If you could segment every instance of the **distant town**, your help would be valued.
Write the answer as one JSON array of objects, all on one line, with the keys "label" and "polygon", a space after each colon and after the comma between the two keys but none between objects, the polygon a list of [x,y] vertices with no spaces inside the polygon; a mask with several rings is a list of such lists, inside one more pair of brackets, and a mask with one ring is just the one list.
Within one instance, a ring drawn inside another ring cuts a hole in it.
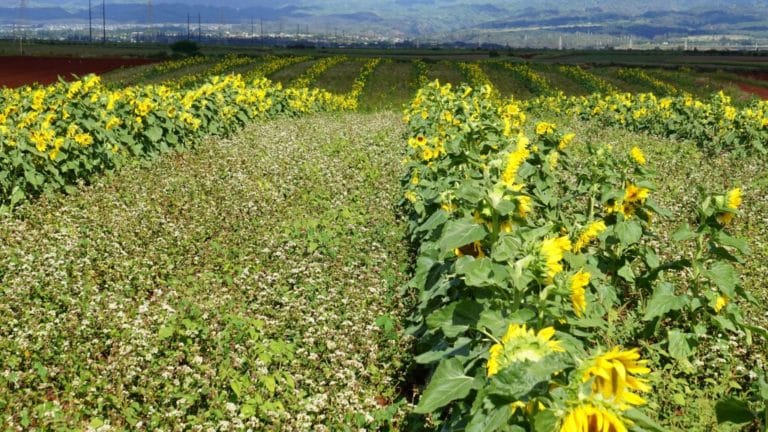
[{"label": "distant town", "polygon": [[658,37],[651,39],[632,36],[617,36],[586,32],[559,34],[541,29],[526,31],[522,30],[501,32],[464,31],[447,34],[418,37],[395,37],[371,31],[359,32],[334,29],[323,29],[314,33],[309,25],[292,25],[285,23],[263,23],[255,20],[252,24],[237,24],[203,23],[190,16],[190,22],[181,24],[175,23],[148,25],[94,22],[90,27],[87,23],[0,24],[0,40],[22,40],[98,43],[171,43],[181,40],[192,40],[202,44],[231,45],[257,45],[303,47],[445,48],[471,48],[494,49],[516,48],[553,49],[685,50],[750,51],[764,53],[768,51],[768,38],[759,38],[740,35],[711,35]]}]

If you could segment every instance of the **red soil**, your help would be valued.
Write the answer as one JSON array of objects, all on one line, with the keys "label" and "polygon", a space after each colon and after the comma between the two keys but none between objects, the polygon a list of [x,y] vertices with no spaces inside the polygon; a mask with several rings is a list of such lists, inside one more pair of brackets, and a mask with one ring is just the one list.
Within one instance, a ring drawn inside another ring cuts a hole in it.
[{"label": "red soil", "polygon": [[744,76],[752,79],[764,81],[768,81],[768,72],[747,72],[747,73],[740,74]]},{"label": "red soil", "polygon": [[751,85],[743,83],[736,83],[739,88],[743,91],[747,93],[753,94],[759,97],[764,100],[768,100],[768,88],[756,86]]},{"label": "red soil", "polygon": [[[754,94],[764,100],[768,100],[768,88],[751,84],[739,82],[734,83],[743,91],[750,94]],[[768,72],[760,72],[755,71],[751,72],[747,72],[741,73],[738,75],[754,80],[764,81],[768,83]]]},{"label": "red soil", "polygon": [[11,56],[9,57],[0,57],[0,86],[15,87],[36,83],[43,84],[49,84],[57,81],[59,76],[65,79],[71,79],[72,75],[83,76],[89,73],[101,74],[125,66],[130,67],[154,62],[153,60],[143,59],[97,58],[34,57],[27,57]]}]

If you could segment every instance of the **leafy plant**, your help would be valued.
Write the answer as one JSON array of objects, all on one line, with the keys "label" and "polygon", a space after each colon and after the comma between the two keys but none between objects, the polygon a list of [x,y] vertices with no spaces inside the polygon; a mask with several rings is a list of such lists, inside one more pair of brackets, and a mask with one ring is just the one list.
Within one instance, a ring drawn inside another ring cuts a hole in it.
[{"label": "leafy plant", "polygon": [[579,430],[597,422],[618,430],[632,426],[646,430],[662,429],[638,410],[645,402],[641,394],[651,389],[644,375],[650,372],[648,360],[642,360],[639,348],[627,349],[615,343],[604,344],[619,314],[640,313],[647,325],[637,327],[623,340],[667,361],[686,361],[693,354],[696,334],[717,332],[750,335],[736,304],[727,300],[750,297],[738,288],[737,274],[729,262],[738,261],[735,251],[747,252],[745,243],[723,232],[742,204],[738,188],[721,195],[705,195],[698,209],[698,234],[674,236],[681,241],[698,239],[692,259],[665,263],[653,246],[653,218],[667,214],[653,201],[653,174],[641,149],[635,148],[627,155],[615,155],[611,147],[586,143],[587,158],[577,159],[569,152],[576,136],[560,132],[553,123],[539,122],[527,129],[525,113],[516,101],[499,102],[489,86],[452,88],[435,82],[420,90],[407,110],[409,161],[403,182],[405,207],[410,211],[410,235],[419,252],[411,285],[418,299],[411,318],[411,333],[418,338],[416,362],[435,368],[415,410],[447,428],[474,430]]}]

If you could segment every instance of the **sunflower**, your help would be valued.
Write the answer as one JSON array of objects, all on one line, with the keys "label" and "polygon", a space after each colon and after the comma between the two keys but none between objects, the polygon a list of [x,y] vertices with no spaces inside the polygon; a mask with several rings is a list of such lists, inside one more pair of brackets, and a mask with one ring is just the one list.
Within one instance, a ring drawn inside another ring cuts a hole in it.
[{"label": "sunflower", "polygon": [[616,403],[620,409],[625,409],[632,405],[644,405],[646,401],[631,390],[646,392],[651,389],[644,379],[634,376],[647,374],[651,371],[647,366],[647,360],[640,360],[639,349],[623,350],[619,347],[614,347],[611,351],[597,356],[588,363],[588,367],[582,376],[583,383],[593,378],[592,389],[593,394],[601,394],[604,400]]},{"label": "sunflower", "polygon": [[532,200],[529,196],[523,195],[517,197],[517,206],[518,214],[521,218],[525,218],[531,211],[533,207]]},{"label": "sunflower", "polygon": [[501,177],[502,182],[508,187],[513,187],[516,179],[517,173],[520,167],[530,154],[530,152],[527,148],[529,141],[525,136],[521,134],[518,137],[515,151],[509,152],[504,170]]},{"label": "sunflower", "polygon": [[567,236],[560,236],[562,237],[546,239],[542,242],[541,249],[541,254],[545,262],[546,273],[548,282],[551,282],[555,275],[563,270],[563,266],[561,263],[564,252],[571,250],[572,245]]},{"label": "sunflower", "polygon": [[727,305],[728,301],[728,297],[724,295],[719,295],[716,299],[714,309],[716,313],[718,313]]},{"label": "sunflower", "polygon": [[558,149],[561,150],[565,150],[576,136],[574,133],[570,133],[563,136],[558,145]]},{"label": "sunflower", "polygon": [[726,203],[728,208],[736,210],[741,205],[742,201],[742,193],[740,188],[735,188],[731,190],[726,194]]},{"label": "sunflower", "polygon": [[645,165],[646,163],[646,159],[644,154],[640,148],[636,146],[630,150],[630,155],[633,160],[638,164],[641,165]]},{"label": "sunflower", "polygon": [[742,203],[742,193],[740,188],[734,188],[726,193],[724,198],[725,204],[725,211],[718,214],[716,218],[719,223],[725,225],[729,224],[732,220],[735,215],[736,210],[739,208]]},{"label": "sunflower", "polygon": [[570,283],[571,299],[574,311],[577,316],[582,316],[586,309],[586,286],[589,284],[591,276],[589,272],[580,270],[570,278]]},{"label": "sunflower", "polygon": [[573,246],[573,251],[576,252],[581,251],[585,247],[592,241],[598,237],[600,233],[606,230],[606,226],[604,220],[598,220],[589,224],[583,232],[579,236],[575,242]]},{"label": "sunflower", "polygon": [[615,413],[605,408],[587,403],[579,405],[569,410],[565,416],[560,426],[559,432],[627,432],[627,429],[620,417]]},{"label": "sunflower", "polygon": [[547,327],[540,330],[536,333],[534,329],[528,329],[526,325],[510,324],[505,334],[500,341],[492,346],[489,351],[490,355],[487,365],[487,376],[492,376],[511,364],[528,360],[535,362],[552,353],[564,351],[558,340],[551,340],[556,330],[552,327]]},{"label": "sunflower", "polygon": [[643,202],[647,198],[650,191],[646,188],[639,187],[633,184],[630,184],[626,187],[624,200],[629,203]]},{"label": "sunflower", "polygon": [[542,135],[550,134],[554,132],[555,128],[555,125],[550,123],[545,122],[541,122],[536,125],[535,130],[536,134],[541,136]]}]

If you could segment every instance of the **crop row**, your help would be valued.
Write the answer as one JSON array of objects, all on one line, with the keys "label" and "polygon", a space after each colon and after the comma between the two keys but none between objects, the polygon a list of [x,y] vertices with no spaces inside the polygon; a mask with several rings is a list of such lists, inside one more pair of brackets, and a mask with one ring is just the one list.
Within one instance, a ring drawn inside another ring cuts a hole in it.
[{"label": "crop row", "polygon": [[484,86],[488,86],[495,93],[496,91],[493,83],[484,71],[480,64],[476,62],[459,62],[457,65],[469,85],[478,88]]},{"label": "crop row", "polygon": [[203,56],[195,56],[182,59],[170,60],[146,68],[140,76],[135,79],[140,82],[142,79],[146,79],[154,75],[166,74],[172,72],[204,63],[209,60]]},{"label": "crop row", "polygon": [[417,80],[418,88],[425,86],[429,83],[428,70],[429,72],[428,66],[423,60],[417,59],[413,61],[413,63],[417,71]]},{"label": "crop row", "polygon": [[167,86],[179,89],[194,86],[200,84],[210,77],[224,74],[228,72],[232,72],[236,68],[255,63],[257,60],[252,57],[229,54],[225,56],[220,60],[202,73],[191,74],[187,74],[179,78],[175,78],[165,81],[163,84]]},{"label": "crop row", "polygon": [[578,83],[593,93],[611,93],[617,91],[615,87],[605,80],[585,70],[578,66],[560,66],[558,69],[562,74]]},{"label": "crop row", "polygon": [[112,169],[132,160],[153,158],[158,154],[172,149],[192,146],[206,135],[228,133],[250,120],[284,114],[295,115],[311,112],[344,109],[349,105],[345,98],[317,89],[283,89],[263,78],[245,81],[239,75],[215,76],[197,87],[177,90],[161,85],[136,86],[120,90],[111,90],[104,87],[97,76],[90,76],[78,81],[42,87],[0,90],[0,173],[0,202],[6,210],[30,195],[69,188],[99,172]]},{"label": "crop row", "polygon": [[[679,246],[683,260],[667,261],[656,249],[653,217],[667,213],[654,202],[653,174],[642,150],[634,147],[629,154],[616,154],[610,147],[581,142],[550,123],[527,124],[523,107],[514,101],[500,102],[487,87],[454,89],[434,83],[420,90],[407,110],[409,160],[403,182],[411,240],[418,251],[413,278],[409,284],[416,302],[409,332],[417,338],[415,360],[433,371],[415,410],[446,430],[622,431],[663,429],[641,410],[654,385],[652,371],[674,361],[687,361],[696,350],[730,337],[748,337],[753,329],[744,324],[736,299],[752,299],[740,288],[734,263],[747,248],[744,241],[727,234],[741,204],[741,189],[702,195],[691,226],[684,224],[670,236]],[[615,336],[616,317],[621,314],[641,321],[618,341]],[[580,158],[571,147],[585,145]]]},{"label": "crop row", "polygon": [[532,70],[532,68],[526,64],[517,64],[503,63],[504,67],[511,72],[515,78],[523,83],[533,95],[541,96],[555,93],[544,77]]},{"label": "crop row", "polygon": [[650,88],[652,92],[658,95],[677,95],[680,93],[678,89],[672,85],[651,76],[642,70],[637,68],[622,68],[618,70],[618,76],[622,79],[628,82],[638,84]]},{"label": "crop row", "polygon": [[203,63],[207,61],[206,57],[202,56],[195,56],[177,60],[169,60],[154,66],[151,69],[152,73],[166,73],[182,69],[183,68]]},{"label": "crop row", "polygon": [[279,70],[294,64],[309,60],[311,58],[307,56],[289,56],[283,57],[265,56],[262,63],[258,65],[244,75],[247,80],[258,78],[265,77]]},{"label": "crop row", "polygon": [[756,100],[741,108],[734,107],[730,97],[721,92],[712,95],[707,102],[698,101],[690,95],[670,96],[660,98],[651,93],[634,94],[626,93],[593,94],[588,96],[566,96],[561,93],[557,96],[541,97],[526,102],[527,109],[541,113],[547,112],[573,115],[585,120],[597,121],[608,126],[619,126],[632,131],[641,131],[663,136],[691,140],[704,149],[714,152],[725,150],[756,151],[765,154],[768,140],[768,103]]},{"label": "crop row", "polygon": [[349,101],[349,106],[346,108],[354,110],[358,108],[361,95],[369,78],[382,61],[382,58],[375,58],[365,61],[357,78],[356,78],[350,91],[343,96]]},{"label": "crop row", "polygon": [[344,56],[334,56],[323,58],[314,63],[306,72],[290,83],[290,86],[298,88],[307,87],[311,86],[317,79],[320,75],[332,67],[348,60],[348,57]]}]

